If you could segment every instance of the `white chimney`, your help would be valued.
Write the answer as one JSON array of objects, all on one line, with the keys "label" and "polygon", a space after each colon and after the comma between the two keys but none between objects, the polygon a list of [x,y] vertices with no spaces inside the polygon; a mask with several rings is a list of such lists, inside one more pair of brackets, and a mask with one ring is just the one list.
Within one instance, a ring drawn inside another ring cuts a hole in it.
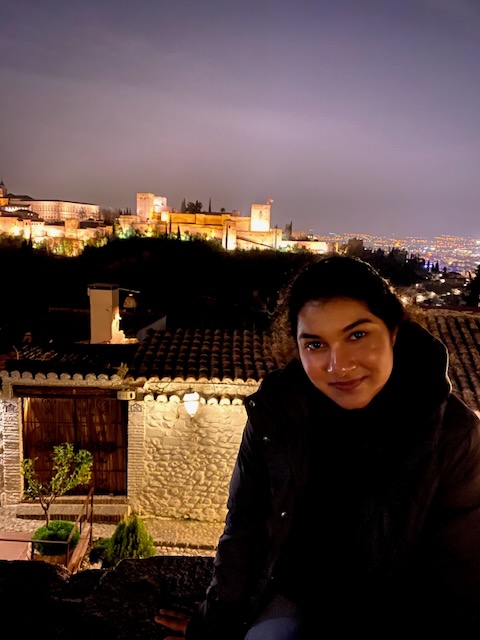
[{"label": "white chimney", "polygon": [[88,285],[88,294],[90,298],[90,344],[106,343],[110,343],[118,338],[119,330],[120,313],[119,304],[119,285],[100,283]]}]

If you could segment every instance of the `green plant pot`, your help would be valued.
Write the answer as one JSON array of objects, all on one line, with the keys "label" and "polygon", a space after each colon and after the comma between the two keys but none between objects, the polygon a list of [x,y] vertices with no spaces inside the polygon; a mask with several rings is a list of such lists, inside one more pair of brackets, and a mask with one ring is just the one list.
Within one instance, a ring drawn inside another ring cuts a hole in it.
[{"label": "green plant pot", "polygon": [[[73,522],[62,520],[51,520],[48,526],[44,525],[35,531],[31,539],[40,541],[34,544],[34,549],[38,556],[61,556],[64,561],[67,551],[67,544],[49,544],[48,541],[67,542],[72,530],[76,526]],[[79,529],[76,529],[70,542],[70,552],[74,549],[80,537]]]}]

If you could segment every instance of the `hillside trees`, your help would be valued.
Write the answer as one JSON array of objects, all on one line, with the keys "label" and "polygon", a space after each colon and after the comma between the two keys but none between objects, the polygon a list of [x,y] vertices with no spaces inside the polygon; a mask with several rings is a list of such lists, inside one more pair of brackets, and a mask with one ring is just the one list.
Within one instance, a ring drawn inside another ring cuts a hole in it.
[{"label": "hillside trees", "polygon": [[465,297],[466,305],[473,307],[478,307],[480,300],[480,264],[476,269],[473,276],[470,277],[470,282],[467,288],[467,291]]},{"label": "hillside trees", "polygon": [[186,206],[186,211],[192,213],[198,213],[202,212],[203,206],[202,202],[201,202],[197,200],[194,202],[189,202]]},{"label": "hillside trees", "polygon": [[[101,247],[87,247],[80,256],[71,258],[56,256],[27,247],[8,247],[5,252],[0,251],[0,266],[5,272],[28,273],[19,286],[18,279],[4,279],[3,313],[0,326],[0,338],[4,345],[17,344],[27,330],[32,331],[32,323],[40,320],[50,307],[89,310],[88,286],[99,282],[115,284],[122,288],[141,291],[137,298],[137,313],[150,311],[154,314],[166,314],[168,325],[227,326],[249,327],[254,316],[258,322],[257,308],[261,299],[270,311],[275,307],[279,291],[295,272],[307,262],[317,260],[318,256],[305,251],[296,253],[270,250],[224,251],[219,244],[193,236],[187,241],[165,236],[152,238],[134,236],[126,239],[114,238]],[[395,285],[418,281],[421,265],[412,260],[400,261],[397,257],[380,251],[366,252],[361,256],[375,267]]]}]

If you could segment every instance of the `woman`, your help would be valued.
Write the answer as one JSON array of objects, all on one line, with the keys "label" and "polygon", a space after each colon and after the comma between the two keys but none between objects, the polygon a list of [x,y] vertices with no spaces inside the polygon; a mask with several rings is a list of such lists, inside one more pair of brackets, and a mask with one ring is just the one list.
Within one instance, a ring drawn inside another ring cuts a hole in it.
[{"label": "woman", "polygon": [[361,260],[335,255],[321,259],[302,270],[287,289],[276,324],[278,336],[290,337],[296,350],[285,367],[268,375],[246,404],[248,418],[231,481],[225,529],[219,541],[212,580],[205,599],[191,618],[162,609],[155,621],[192,639],[301,640],[313,638],[344,638],[359,634],[386,639],[428,633],[428,637],[465,638],[480,631],[480,424],[475,414],[453,393],[447,373],[448,357],[445,346],[410,316],[392,287],[371,267]]}]

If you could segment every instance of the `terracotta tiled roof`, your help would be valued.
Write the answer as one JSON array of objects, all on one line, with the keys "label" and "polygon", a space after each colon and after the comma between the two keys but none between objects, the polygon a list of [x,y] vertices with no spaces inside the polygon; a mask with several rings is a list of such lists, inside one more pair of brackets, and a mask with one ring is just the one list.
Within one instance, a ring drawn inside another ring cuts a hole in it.
[{"label": "terracotta tiled roof", "polygon": [[480,313],[470,313],[442,310],[426,311],[426,318],[427,328],[447,346],[450,362],[449,373],[453,387],[468,405],[478,411],[480,410]]},{"label": "terracotta tiled roof", "polygon": [[9,372],[17,371],[21,374],[30,373],[33,377],[37,374],[47,374],[55,373],[59,376],[66,374],[70,376],[77,374],[84,376],[90,374],[111,376],[117,373],[119,367],[124,363],[129,363],[139,345],[130,343],[113,345],[107,344],[100,344],[92,345],[88,344],[58,345],[53,344],[43,345],[26,345],[16,354],[9,354],[4,363],[3,368]]},{"label": "terracotta tiled roof", "polygon": [[269,332],[249,330],[205,329],[178,329],[172,330],[149,331],[134,356],[130,364],[128,376],[134,378],[168,378],[223,379],[260,380],[270,371],[282,365],[272,354],[271,336]]},{"label": "terracotta tiled roof", "polygon": [[171,330],[148,330],[142,342],[134,345],[99,345],[77,344],[69,347],[50,345],[44,347],[37,345],[24,347],[19,353],[17,358],[8,358],[3,368],[10,373],[16,371],[20,374],[27,372],[34,376],[40,373],[46,375],[53,373],[73,375],[78,374],[115,375],[122,364],[129,366],[125,381],[132,382],[144,379],[190,379],[259,381],[270,371],[282,365],[272,354],[271,336],[269,332],[249,330],[207,329],[195,329],[182,328]]}]

